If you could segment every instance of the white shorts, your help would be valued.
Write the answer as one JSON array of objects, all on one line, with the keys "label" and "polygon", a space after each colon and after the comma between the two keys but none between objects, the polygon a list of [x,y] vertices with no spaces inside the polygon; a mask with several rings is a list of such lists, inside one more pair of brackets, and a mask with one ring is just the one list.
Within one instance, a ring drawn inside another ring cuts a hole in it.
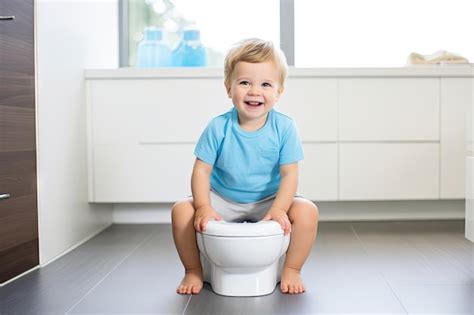
[{"label": "white shorts", "polygon": [[[261,220],[269,210],[276,197],[276,194],[265,198],[259,201],[251,203],[239,203],[226,199],[211,189],[210,196],[211,205],[214,210],[222,216],[224,221],[231,222],[256,222]],[[294,198],[302,198],[302,196],[297,193]]]}]

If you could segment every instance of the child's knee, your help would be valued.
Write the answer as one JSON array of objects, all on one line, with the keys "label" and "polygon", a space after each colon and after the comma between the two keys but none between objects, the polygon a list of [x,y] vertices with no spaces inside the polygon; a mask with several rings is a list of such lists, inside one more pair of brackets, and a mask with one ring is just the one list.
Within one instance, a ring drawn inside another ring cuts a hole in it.
[{"label": "child's knee", "polygon": [[306,205],[306,212],[305,219],[308,220],[308,223],[315,224],[319,221],[319,211],[318,207],[313,203],[314,202],[308,201]]},{"label": "child's knee", "polygon": [[315,226],[319,220],[319,210],[317,206],[312,202],[308,200],[301,200],[298,205],[293,214],[293,221],[304,225],[311,226]]},{"label": "child's knee", "polygon": [[318,209],[317,205],[310,201],[311,204],[314,210],[315,217],[316,221],[319,221],[319,207]]},{"label": "child's knee", "polygon": [[177,202],[173,205],[171,211],[172,223],[174,224],[179,221],[182,220],[187,220],[191,217],[192,219],[194,216],[194,209],[191,198],[187,198],[189,199],[184,199]]}]

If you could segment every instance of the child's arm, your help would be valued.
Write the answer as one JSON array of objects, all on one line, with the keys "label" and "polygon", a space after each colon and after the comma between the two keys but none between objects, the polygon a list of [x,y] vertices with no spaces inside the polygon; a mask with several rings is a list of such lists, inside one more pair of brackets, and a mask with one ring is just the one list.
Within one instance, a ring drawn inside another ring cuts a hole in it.
[{"label": "child's arm", "polygon": [[212,170],[212,166],[196,158],[192,174],[191,183],[191,187],[193,198],[193,203],[195,211],[194,224],[195,230],[200,232],[205,230],[206,225],[210,218],[214,218],[217,220],[222,220],[222,217],[211,207],[210,198],[210,177]]},{"label": "child's arm", "polygon": [[294,199],[295,194],[297,189],[298,175],[298,163],[284,164],[280,168],[281,182],[275,199],[271,207],[263,219],[264,220],[273,220],[277,221],[281,225],[285,235],[291,232],[291,224],[287,215],[287,213]]}]

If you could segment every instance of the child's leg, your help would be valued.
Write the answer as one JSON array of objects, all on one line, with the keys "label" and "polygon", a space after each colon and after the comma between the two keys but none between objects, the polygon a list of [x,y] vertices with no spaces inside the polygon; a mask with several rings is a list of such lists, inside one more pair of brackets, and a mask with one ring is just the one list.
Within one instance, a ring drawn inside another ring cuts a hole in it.
[{"label": "child's leg", "polygon": [[180,258],[185,270],[185,275],[182,281],[176,291],[181,294],[198,294],[203,286],[203,278],[202,271],[196,239],[196,232],[193,224],[195,211],[192,198],[188,198],[180,201],[175,204],[172,209],[172,219],[173,237]]},{"label": "child's leg", "polygon": [[295,198],[288,212],[288,216],[291,223],[291,234],[289,247],[281,276],[280,288],[283,293],[301,293],[305,291],[300,275],[301,269],[310,252],[316,237],[319,215],[318,209],[315,204],[308,200],[299,197]]}]

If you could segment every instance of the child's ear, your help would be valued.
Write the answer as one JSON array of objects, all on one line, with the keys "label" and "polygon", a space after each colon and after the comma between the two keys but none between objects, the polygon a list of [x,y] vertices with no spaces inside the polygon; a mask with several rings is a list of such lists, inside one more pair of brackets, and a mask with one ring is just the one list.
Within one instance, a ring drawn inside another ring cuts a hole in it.
[{"label": "child's ear", "polygon": [[225,86],[228,97],[231,98],[230,88],[230,84],[229,86],[226,82],[224,82],[224,86]]},{"label": "child's ear", "polygon": [[277,102],[281,96],[284,92],[284,87],[281,87],[278,89]]}]

